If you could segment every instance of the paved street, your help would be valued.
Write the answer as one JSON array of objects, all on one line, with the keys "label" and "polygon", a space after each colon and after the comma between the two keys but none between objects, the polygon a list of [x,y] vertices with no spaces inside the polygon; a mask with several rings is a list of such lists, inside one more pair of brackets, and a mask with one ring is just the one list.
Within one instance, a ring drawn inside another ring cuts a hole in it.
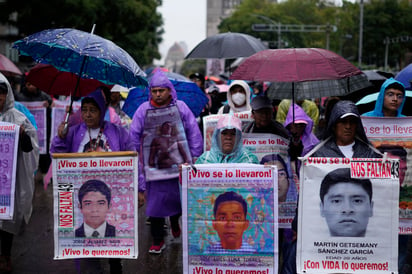
[{"label": "paved street", "polygon": [[[45,192],[41,184],[37,183],[34,201],[34,210],[31,220],[22,235],[16,236],[14,242],[12,252],[12,259],[13,273],[77,273],[75,260],[53,260],[54,249],[53,228],[52,185]],[[175,239],[169,234],[166,240],[167,246],[161,255],[154,255],[147,253],[151,244],[150,229],[145,223],[144,206],[139,212],[139,255],[137,260],[123,260],[123,273],[137,273],[141,274],[150,273],[182,273],[182,253],[181,238]],[[108,259],[101,259],[105,273],[109,273]]]}]

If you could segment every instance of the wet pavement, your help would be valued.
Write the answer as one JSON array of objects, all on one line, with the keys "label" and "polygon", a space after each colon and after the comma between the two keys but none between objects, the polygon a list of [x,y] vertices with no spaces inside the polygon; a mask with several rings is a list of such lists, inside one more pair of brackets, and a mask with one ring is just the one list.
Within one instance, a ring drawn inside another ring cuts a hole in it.
[{"label": "wet pavement", "polygon": [[[53,215],[53,209],[52,186],[50,185],[46,191],[41,184],[36,183],[33,214],[29,223],[22,234],[14,237],[12,252],[12,273],[78,273],[76,265],[76,260],[71,259],[65,260],[54,260]],[[183,272],[182,259],[182,238],[174,239],[169,230],[166,239],[166,249],[159,255],[153,254],[149,254],[148,251],[151,245],[150,226],[145,223],[144,206],[139,211],[139,252],[138,259],[122,259],[123,273],[137,273],[141,274],[152,273],[160,274],[164,273],[171,274]],[[101,259],[101,264],[105,273],[109,273],[108,259]]]}]

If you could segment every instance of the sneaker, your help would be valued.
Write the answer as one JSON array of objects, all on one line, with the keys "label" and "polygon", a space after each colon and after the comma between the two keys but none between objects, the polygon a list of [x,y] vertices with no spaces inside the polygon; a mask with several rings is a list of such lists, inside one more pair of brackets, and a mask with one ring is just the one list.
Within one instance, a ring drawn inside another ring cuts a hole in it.
[{"label": "sneaker", "polygon": [[163,240],[159,245],[155,245],[154,243],[151,247],[150,246],[149,253],[154,254],[160,254],[166,247],[165,243],[164,242]]},{"label": "sneaker", "polygon": [[172,234],[174,238],[176,238],[180,237],[181,233],[181,230],[179,226],[178,230],[173,230],[173,227],[172,230]]}]

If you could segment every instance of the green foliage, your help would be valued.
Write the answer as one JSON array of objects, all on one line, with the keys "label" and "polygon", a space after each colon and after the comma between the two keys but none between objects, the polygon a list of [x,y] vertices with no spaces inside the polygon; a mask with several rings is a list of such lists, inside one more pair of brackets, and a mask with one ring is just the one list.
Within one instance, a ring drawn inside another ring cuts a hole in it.
[{"label": "green foliage", "polygon": [[[156,12],[157,7],[161,4],[161,0],[118,0],[114,1],[110,0],[7,0],[4,2],[0,3],[0,17],[3,23],[8,23],[18,27],[21,37],[26,36],[45,29],[56,28],[74,28],[88,32],[91,31],[93,24],[96,24],[95,34],[111,40],[129,53],[136,61],[141,66],[151,64],[154,58],[160,59],[160,55],[158,49],[163,31],[160,27],[163,23],[161,15]],[[16,21],[7,20],[12,12],[17,12],[18,16]]]},{"label": "green foliage", "polygon": [[205,72],[206,64],[206,60],[202,59],[189,59],[184,62],[180,71],[181,74],[187,76],[187,78],[190,74],[198,72],[204,75],[206,75],[206,70]]},{"label": "green foliage", "polygon": [[[275,3],[265,0],[244,0],[230,17],[223,20],[219,26],[220,32],[235,31],[249,34],[265,41],[277,41],[279,35],[275,32],[258,32],[252,30],[252,24],[275,24],[279,23],[293,25],[337,25],[337,32],[330,32],[329,49],[343,56],[351,61],[356,61],[358,57],[360,9],[359,3],[343,0],[342,6],[336,6],[332,0],[291,0]],[[393,38],[410,35],[410,27],[412,23],[412,6],[408,0],[373,0],[364,4],[363,39],[362,64],[372,64],[375,68],[383,66],[385,57],[385,46],[383,42],[386,37]],[[287,42],[289,47],[313,47],[326,48],[326,34],[311,32],[281,32],[281,39]],[[394,43],[389,45],[389,65],[402,67],[406,65],[404,61],[406,52],[410,51],[412,47],[412,42]]]}]

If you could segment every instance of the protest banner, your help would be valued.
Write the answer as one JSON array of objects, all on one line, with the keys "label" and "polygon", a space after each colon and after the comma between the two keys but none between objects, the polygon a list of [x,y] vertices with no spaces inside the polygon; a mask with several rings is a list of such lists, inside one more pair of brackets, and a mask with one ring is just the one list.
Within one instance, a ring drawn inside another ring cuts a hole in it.
[{"label": "protest banner", "polygon": [[55,248],[54,259],[89,258],[137,258],[138,252],[138,208],[136,199],[138,194],[137,180],[137,156],[135,152],[95,152],[91,153],[53,153],[53,184],[54,206],[54,232]]},{"label": "protest banner", "polygon": [[275,134],[261,133],[243,133],[243,146],[257,156],[261,164],[272,164],[277,166],[278,170],[278,176],[279,228],[291,228],[291,224],[295,215],[297,204],[299,181],[298,177],[292,168],[289,156],[288,157],[289,140]]},{"label": "protest banner", "polygon": [[[66,111],[67,113],[66,107],[68,107],[70,103],[70,100],[65,101],[57,100],[53,100],[51,119],[51,121],[50,140],[53,140],[54,136],[58,135],[57,134],[59,125],[65,120],[66,116]],[[73,102],[72,109],[73,107],[73,113],[79,110],[81,106],[81,102]]]},{"label": "protest banner", "polygon": [[399,173],[399,161],[379,159],[321,158],[306,158],[301,168],[301,185],[299,203],[297,253],[297,273],[367,273],[371,274],[388,273],[397,273]]},{"label": "protest banner", "polygon": [[268,166],[248,164],[203,164],[194,166],[184,166],[182,174],[182,214],[183,234],[183,273],[210,273],[214,274],[235,273],[248,273],[273,274],[278,272],[278,245],[277,202],[278,198],[276,185],[277,177],[277,168],[273,166]]},{"label": "protest banner", "polygon": [[368,138],[376,148],[383,152],[387,152],[388,157],[394,157],[400,160],[400,179],[399,216],[399,234],[412,234],[412,159],[412,117],[398,117],[394,118],[384,117],[362,117],[362,122]]},{"label": "protest banner", "polygon": [[17,151],[18,153],[19,133],[20,128],[18,125],[6,122],[0,122],[0,152],[1,156],[0,161],[0,220],[9,220],[13,219],[14,209],[15,193],[16,167],[18,158]]},{"label": "protest banner", "polygon": [[[204,146],[204,151],[209,151],[211,147],[211,145],[213,133],[217,125],[218,120],[223,116],[229,114],[215,114],[217,115],[212,115],[204,116],[203,118],[203,122],[204,128],[203,126]],[[229,115],[233,115],[239,118],[242,122],[242,127],[249,122],[253,120],[250,111],[245,111],[247,112],[234,113]]]},{"label": "protest banner", "polygon": [[47,154],[47,149],[48,151],[47,144],[47,109],[43,104],[45,103],[41,101],[32,102],[22,101],[20,101],[20,103],[27,107],[27,108],[34,117],[35,120],[37,125],[37,132],[39,148],[39,153],[42,154]]},{"label": "protest banner", "polygon": [[189,149],[183,124],[177,106],[171,106],[171,107],[151,109],[147,110],[144,123],[143,142],[143,153],[144,169],[146,181],[151,181],[177,178],[179,175],[179,164],[192,162],[191,154]]}]

